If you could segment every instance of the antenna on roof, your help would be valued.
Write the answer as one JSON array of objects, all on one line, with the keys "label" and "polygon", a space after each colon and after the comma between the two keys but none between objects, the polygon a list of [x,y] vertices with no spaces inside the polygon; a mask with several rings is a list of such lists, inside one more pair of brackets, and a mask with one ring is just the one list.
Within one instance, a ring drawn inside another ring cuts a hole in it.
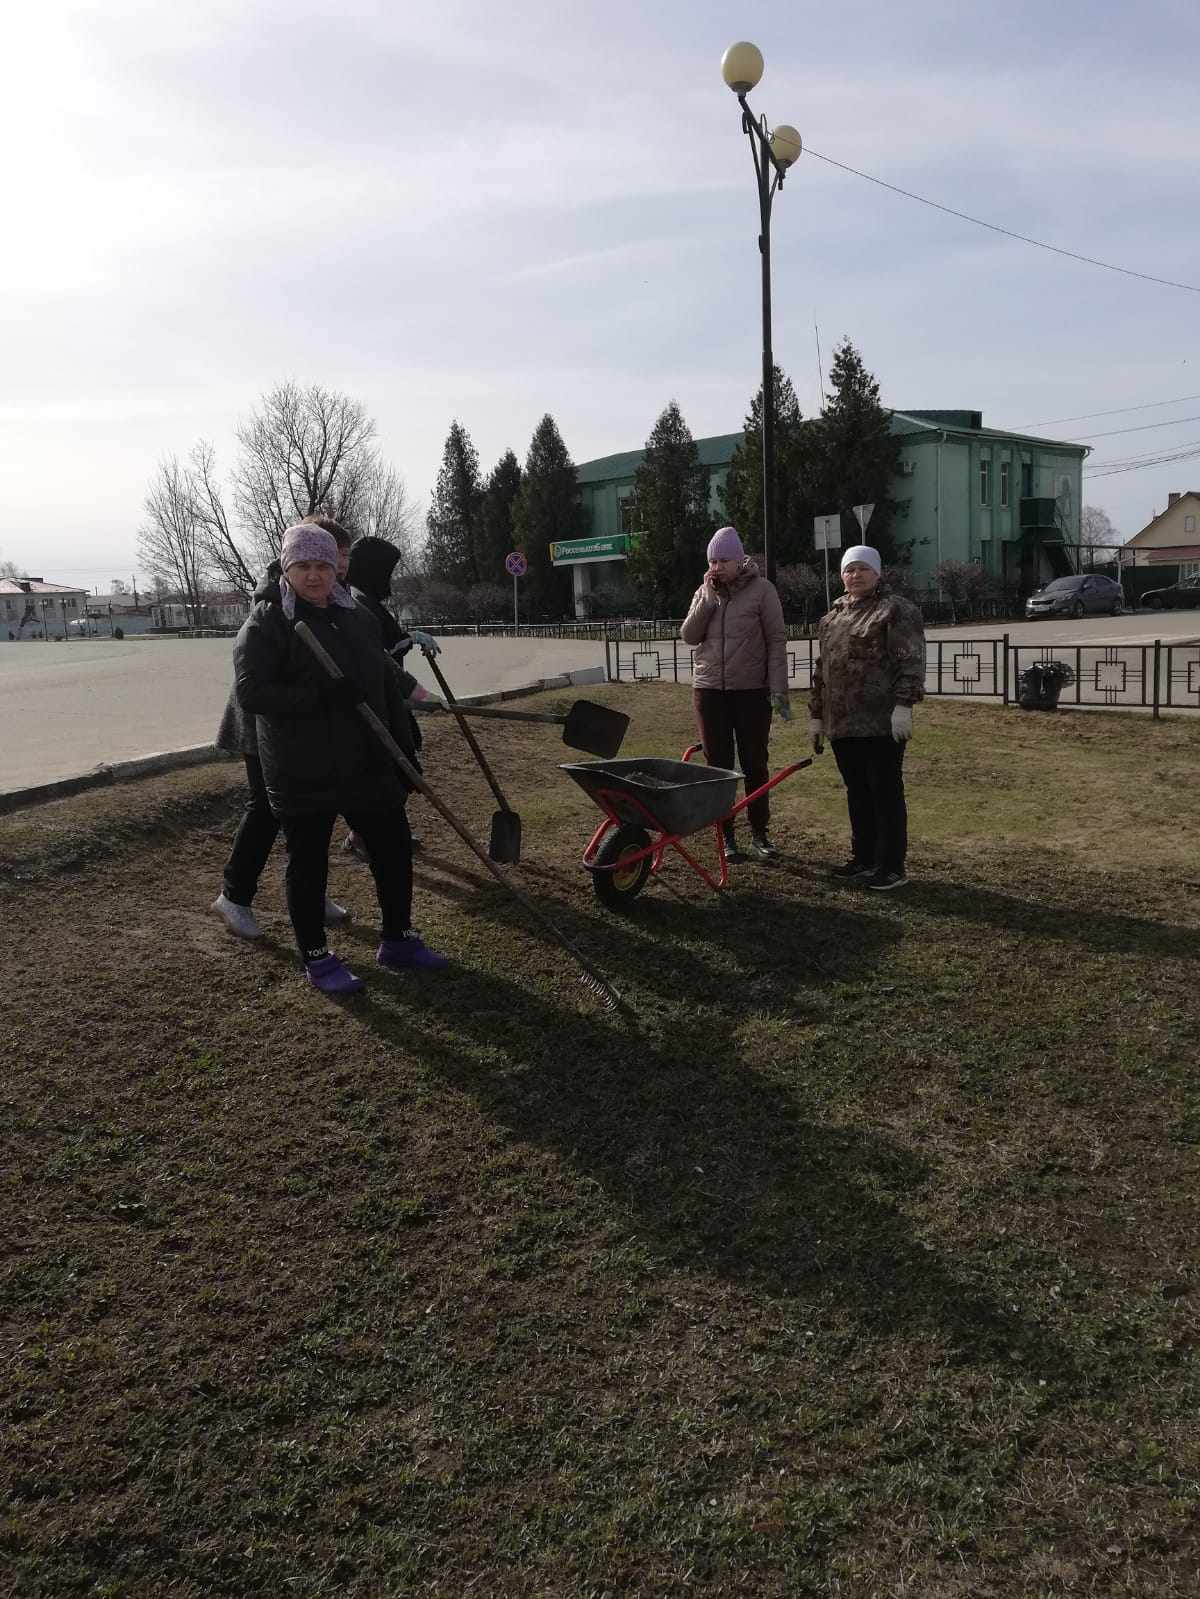
[{"label": "antenna on roof", "polygon": [[819,388],[820,408],[823,412],[825,396],[823,373],[819,334],[816,312],[814,307],[814,331],[815,337],[819,379]]}]

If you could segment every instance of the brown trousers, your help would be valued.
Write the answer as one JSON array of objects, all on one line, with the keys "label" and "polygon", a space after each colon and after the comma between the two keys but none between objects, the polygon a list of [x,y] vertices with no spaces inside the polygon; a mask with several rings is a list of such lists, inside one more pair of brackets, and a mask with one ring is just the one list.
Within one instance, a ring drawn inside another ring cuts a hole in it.
[{"label": "brown trousers", "polygon": [[[769,737],[772,715],[771,703],[766,689],[726,690],[693,688],[694,713],[707,764],[728,769],[738,768],[744,773],[746,792],[751,792],[769,781]],[[769,821],[769,797],[764,795],[747,808],[752,831],[765,831]]]}]

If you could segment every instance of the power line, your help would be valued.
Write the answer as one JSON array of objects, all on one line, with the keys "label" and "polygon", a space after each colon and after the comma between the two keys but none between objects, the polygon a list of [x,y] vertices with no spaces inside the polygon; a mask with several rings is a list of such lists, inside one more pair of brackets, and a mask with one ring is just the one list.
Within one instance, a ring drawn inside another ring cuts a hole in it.
[{"label": "power line", "polygon": [[921,196],[828,157],[808,148],[806,154],[902,196],[965,221],[1013,239],[1064,257],[1120,274],[1160,285],[1200,294],[1200,286],[1164,279],[1154,275],[1119,266],[1047,243],[983,220]]},{"label": "power line", "polygon": [[1023,431],[1028,428],[1050,426],[1077,421],[1128,413],[1163,406],[1200,400],[1200,394],[1164,401],[1147,403],[1098,412],[1045,420],[1029,424],[1021,424],[1016,431]]},{"label": "power line", "polygon": [[[1200,415],[1186,418],[1173,419],[1152,424],[1145,424],[1132,427],[1089,434],[1088,438],[1092,439],[1116,436],[1142,431],[1146,431],[1200,421]],[[1062,442],[1088,442],[1088,439],[1081,438]]]}]

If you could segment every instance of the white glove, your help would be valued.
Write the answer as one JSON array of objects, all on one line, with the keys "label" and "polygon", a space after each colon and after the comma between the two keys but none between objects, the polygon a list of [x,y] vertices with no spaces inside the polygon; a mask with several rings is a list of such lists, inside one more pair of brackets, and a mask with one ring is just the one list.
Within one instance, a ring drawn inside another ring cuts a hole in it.
[{"label": "white glove", "polygon": [[822,720],[810,718],[809,728],[814,754],[819,755],[823,753],[824,725]]},{"label": "white glove", "polygon": [[771,695],[771,701],[773,708],[778,714],[783,722],[788,723],[792,720],[792,714],[789,695],[785,693],[776,693]]},{"label": "white glove", "polygon": [[427,656],[435,656],[441,653],[440,647],[434,638],[426,632],[418,629],[411,629],[410,633],[413,640]]},{"label": "white glove", "polygon": [[907,742],[912,736],[913,726],[912,706],[897,704],[893,710],[891,718],[891,728],[893,739],[897,742],[902,744]]}]

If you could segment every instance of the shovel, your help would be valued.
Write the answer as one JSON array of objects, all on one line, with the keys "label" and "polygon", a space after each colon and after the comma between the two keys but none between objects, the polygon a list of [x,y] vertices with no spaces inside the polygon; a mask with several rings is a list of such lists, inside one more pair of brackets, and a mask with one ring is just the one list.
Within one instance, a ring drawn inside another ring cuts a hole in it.
[{"label": "shovel", "polygon": [[[543,925],[555,940],[581,968],[581,982],[600,998],[607,1009],[628,1013],[629,1008],[620,994],[597,967],[564,935],[537,903],[502,872],[406,757],[376,713],[365,702],[357,705],[356,709],[400,769],[409,783],[437,810],[495,879],[534,917]],[[304,621],[296,621],[295,632],[331,678],[341,678],[344,674]]]},{"label": "shovel", "polygon": [[499,805],[491,820],[488,854],[493,861],[503,864],[515,864],[519,862],[521,841],[521,818],[509,805],[472,731],[468,726],[432,651],[424,650],[425,658],[436,678],[447,705],[452,712]]},{"label": "shovel", "polygon": [[460,709],[469,717],[559,725],[563,727],[563,744],[606,760],[615,758],[620,750],[630,720],[629,716],[594,702],[580,700],[575,702],[565,714],[556,714],[504,709],[488,706],[463,705]]}]

